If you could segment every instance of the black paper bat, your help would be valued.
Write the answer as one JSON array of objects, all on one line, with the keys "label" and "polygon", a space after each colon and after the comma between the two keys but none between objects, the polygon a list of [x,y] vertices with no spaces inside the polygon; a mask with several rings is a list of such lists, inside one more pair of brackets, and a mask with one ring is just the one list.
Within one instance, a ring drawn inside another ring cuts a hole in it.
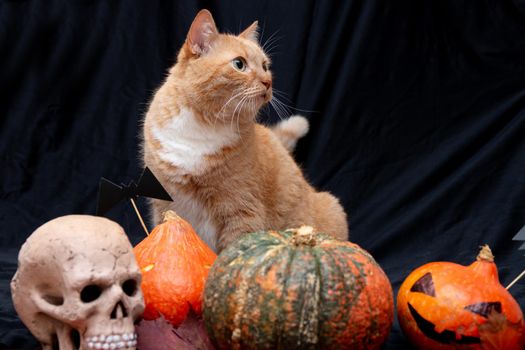
[{"label": "black paper bat", "polygon": [[[525,226],[523,226],[520,230],[513,238],[513,240],[521,241],[525,241]],[[525,276],[525,269],[521,274],[516,277],[511,283],[507,285],[506,289],[508,290],[509,289],[519,280],[524,276]],[[522,250],[524,250],[525,248],[525,243],[524,243],[517,249]]]},{"label": "black paper bat", "polygon": [[146,166],[136,185],[132,180],[128,185],[122,184],[118,185],[102,177],[100,180],[97,205],[96,215],[103,215],[121,201],[130,199],[133,200],[140,196],[154,198],[169,201],[173,201],[173,200],[154,175]]},{"label": "black paper bat", "polygon": [[[525,241],[525,226],[523,226],[518,233],[514,236],[513,240],[521,241]],[[524,243],[517,249],[522,250],[524,250],[525,248],[525,243]]]}]

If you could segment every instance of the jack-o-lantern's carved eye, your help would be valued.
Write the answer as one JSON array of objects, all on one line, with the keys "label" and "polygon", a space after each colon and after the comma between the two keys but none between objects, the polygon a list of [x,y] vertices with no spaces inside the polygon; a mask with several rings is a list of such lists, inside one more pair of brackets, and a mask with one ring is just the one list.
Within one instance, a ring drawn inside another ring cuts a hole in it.
[{"label": "jack-o-lantern's carved eye", "polygon": [[419,292],[434,297],[436,297],[434,284],[432,277],[432,273],[428,272],[415,282],[413,286],[411,287],[410,291],[413,292]]},{"label": "jack-o-lantern's carved eye", "polygon": [[483,302],[479,303],[473,304],[464,307],[464,309],[470,311],[483,317],[486,318],[493,312],[502,313],[502,306],[500,302]]}]

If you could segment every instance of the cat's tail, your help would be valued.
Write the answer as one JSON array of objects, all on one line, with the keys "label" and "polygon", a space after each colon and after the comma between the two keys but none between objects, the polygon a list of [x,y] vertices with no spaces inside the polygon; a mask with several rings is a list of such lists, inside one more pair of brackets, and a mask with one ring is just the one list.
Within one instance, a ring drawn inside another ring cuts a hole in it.
[{"label": "cat's tail", "polygon": [[302,137],[306,135],[309,129],[309,124],[307,119],[302,116],[296,115],[280,122],[271,128],[274,133],[289,152],[293,151],[296,145],[298,140]]}]

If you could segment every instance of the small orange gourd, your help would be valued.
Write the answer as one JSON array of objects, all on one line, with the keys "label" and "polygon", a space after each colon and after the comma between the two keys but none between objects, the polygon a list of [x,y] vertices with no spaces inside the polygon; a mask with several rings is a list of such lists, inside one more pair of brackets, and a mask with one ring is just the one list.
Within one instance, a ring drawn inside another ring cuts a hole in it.
[{"label": "small orange gourd", "polygon": [[161,315],[175,326],[179,325],[185,320],[190,308],[198,315],[202,315],[202,301],[203,291],[208,272],[215,259],[216,255],[197,234],[189,223],[172,211],[167,211],[164,216],[164,222],[155,227],[150,234],[133,249],[142,274],[142,282],[141,286],[144,296],[146,306],[143,316],[146,320],[156,319]]},{"label": "small orange gourd", "polygon": [[432,262],[417,268],[406,278],[399,290],[397,300],[397,308],[400,325],[404,333],[414,345],[420,349],[431,350],[466,349],[478,350],[491,349],[522,350],[525,345],[525,336],[523,315],[519,305],[506,289],[499,283],[498,272],[489,246],[483,246],[475,262],[468,266],[464,266],[449,262]]}]

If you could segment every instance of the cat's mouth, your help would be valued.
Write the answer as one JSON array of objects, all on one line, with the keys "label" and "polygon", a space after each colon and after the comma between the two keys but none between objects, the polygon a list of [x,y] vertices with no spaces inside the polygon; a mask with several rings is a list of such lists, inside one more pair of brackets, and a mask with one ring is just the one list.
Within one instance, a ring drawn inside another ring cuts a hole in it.
[{"label": "cat's mouth", "polygon": [[257,104],[261,106],[262,105],[268,102],[269,100],[266,94],[262,94],[257,97]]},{"label": "cat's mouth", "polygon": [[254,101],[258,108],[262,106],[263,104],[268,103],[269,103],[272,98],[272,89],[270,88],[264,88],[266,89],[261,89],[256,92],[253,96]]},{"label": "cat's mouth", "polygon": [[270,89],[269,89],[264,92],[262,92],[258,99],[260,99],[260,103],[263,104],[263,103],[267,103],[271,100],[272,96],[272,93]]}]

